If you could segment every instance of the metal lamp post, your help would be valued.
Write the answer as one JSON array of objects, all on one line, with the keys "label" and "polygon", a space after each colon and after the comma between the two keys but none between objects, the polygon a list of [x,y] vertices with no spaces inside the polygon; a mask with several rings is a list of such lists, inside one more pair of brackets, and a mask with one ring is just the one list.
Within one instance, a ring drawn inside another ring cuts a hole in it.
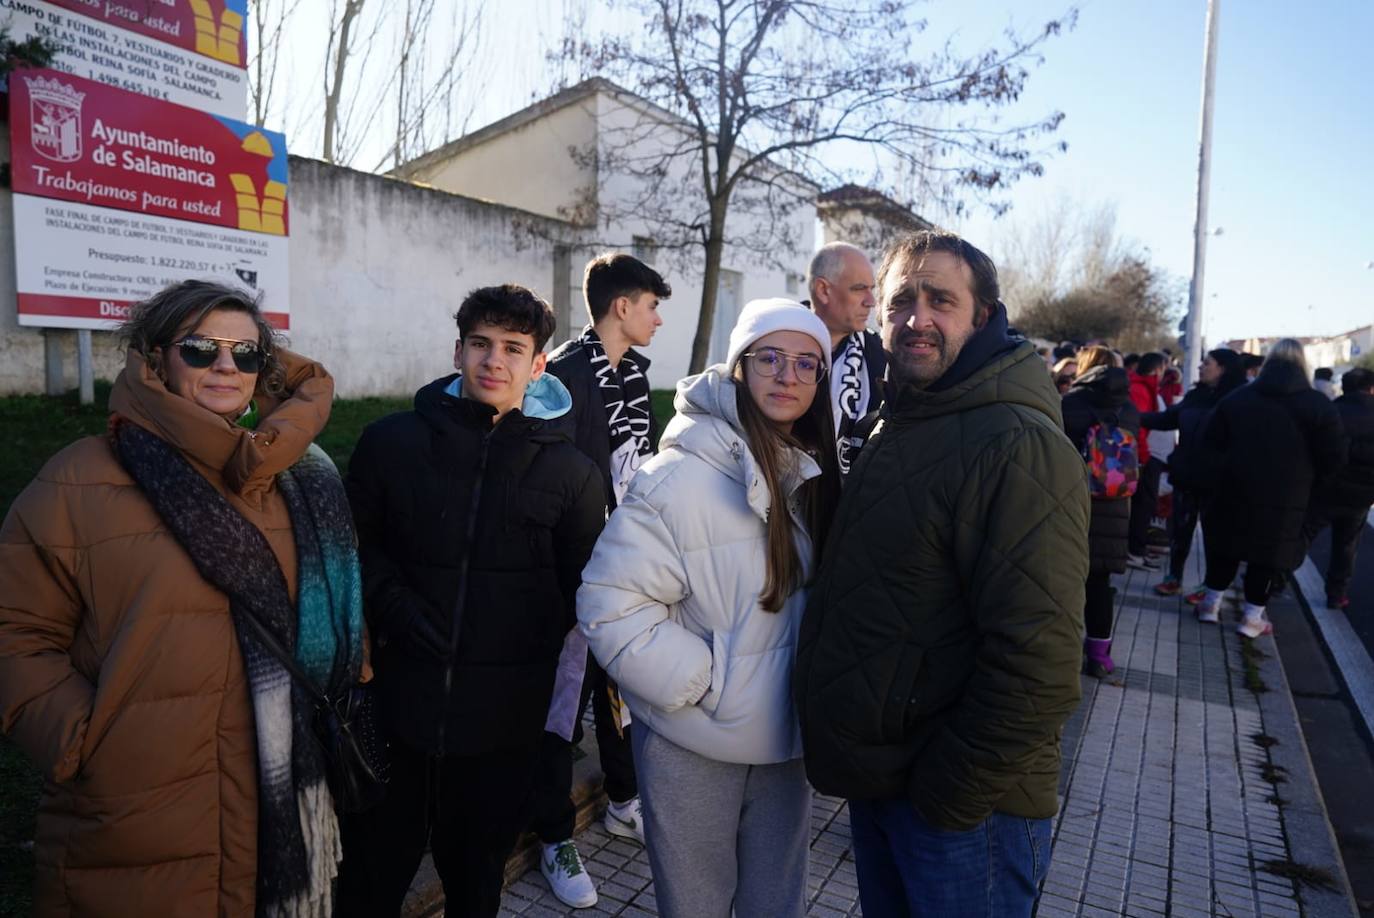
[{"label": "metal lamp post", "polygon": [[1219,0],[1208,0],[1204,57],[1204,68],[1197,191],[1194,233],[1194,255],[1186,327],[1187,358],[1184,365],[1185,381],[1188,385],[1194,382],[1201,361],[1202,347],[1201,335],[1204,282],[1211,162],[1211,148]]}]

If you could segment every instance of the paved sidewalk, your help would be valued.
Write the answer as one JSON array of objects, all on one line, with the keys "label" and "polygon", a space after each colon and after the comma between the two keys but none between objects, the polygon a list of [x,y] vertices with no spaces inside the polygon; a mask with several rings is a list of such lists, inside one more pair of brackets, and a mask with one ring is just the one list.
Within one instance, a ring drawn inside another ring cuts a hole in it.
[{"label": "paved sidewalk", "polygon": [[[1061,813],[1055,828],[1055,848],[1038,913],[1043,918],[1071,916],[1354,916],[1355,912],[1272,637],[1253,642],[1258,654],[1244,655],[1234,627],[1235,602],[1228,602],[1222,626],[1200,625],[1181,599],[1158,599],[1149,589],[1159,575],[1133,571],[1117,580],[1119,607],[1113,655],[1120,669],[1101,683],[1084,676],[1084,702],[1065,728]],[[571,912],[554,899],[536,868],[514,883],[504,895],[502,915],[657,915],[651,875],[643,849],[605,834],[597,824],[577,837],[588,870],[598,881],[601,900],[595,910]],[[840,801],[818,796],[814,800],[809,915],[860,915],[846,809]],[[1202,579],[1195,557],[1186,583]],[[1291,593],[1276,602],[1296,602]]]}]

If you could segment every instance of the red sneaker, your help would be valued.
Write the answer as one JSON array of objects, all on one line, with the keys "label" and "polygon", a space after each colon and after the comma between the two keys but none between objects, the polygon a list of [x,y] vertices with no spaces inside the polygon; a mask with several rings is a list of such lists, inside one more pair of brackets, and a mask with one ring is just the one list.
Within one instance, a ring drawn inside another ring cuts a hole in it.
[{"label": "red sneaker", "polygon": [[1175,596],[1180,594],[1182,588],[1178,580],[1171,577],[1166,579],[1162,582],[1154,585],[1153,589],[1156,594],[1162,596]]},{"label": "red sneaker", "polygon": [[1188,604],[1196,606],[1206,597],[1207,589],[1203,586],[1185,595],[1184,599]]}]

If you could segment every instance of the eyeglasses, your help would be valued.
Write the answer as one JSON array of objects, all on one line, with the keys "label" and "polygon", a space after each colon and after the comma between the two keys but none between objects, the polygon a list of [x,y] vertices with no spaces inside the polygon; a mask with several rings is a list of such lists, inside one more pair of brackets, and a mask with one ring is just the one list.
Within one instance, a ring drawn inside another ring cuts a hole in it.
[{"label": "eyeglasses", "polygon": [[809,385],[817,384],[827,369],[822,359],[814,354],[795,354],[774,348],[764,348],[757,351],[745,353],[743,356],[750,359],[754,372],[763,377],[775,377],[780,375],[786,362],[792,362],[797,380],[802,384]]},{"label": "eyeglasses", "polygon": [[255,374],[261,371],[266,357],[258,342],[199,335],[190,335],[173,344],[179,348],[183,362],[191,368],[206,369],[216,362],[221,348],[228,348],[236,368],[244,374]]}]

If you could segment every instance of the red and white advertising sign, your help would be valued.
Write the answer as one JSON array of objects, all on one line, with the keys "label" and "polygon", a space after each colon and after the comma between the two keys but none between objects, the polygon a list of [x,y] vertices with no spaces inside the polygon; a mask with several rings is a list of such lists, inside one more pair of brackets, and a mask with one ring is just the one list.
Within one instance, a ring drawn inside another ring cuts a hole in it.
[{"label": "red and white advertising sign", "polygon": [[288,214],[286,145],[283,135],[49,70],[16,71],[10,78],[10,128],[21,324],[103,328],[119,321],[121,308],[156,291],[164,283],[191,277],[217,277],[262,292],[265,304],[285,328]]},{"label": "red and white advertising sign", "polygon": [[246,67],[246,38],[247,0],[46,0],[49,4],[82,14],[220,61],[239,68]]},{"label": "red and white advertising sign", "polygon": [[53,71],[28,70],[15,72],[10,79],[13,191],[36,195],[284,235],[288,228],[285,139],[282,135]]},{"label": "red and white advertising sign", "polygon": [[17,194],[14,205],[17,235],[18,324],[47,327],[110,329],[127,318],[129,307],[171,284],[190,279],[215,279],[260,295],[268,320],[280,330],[289,330],[287,238]]},{"label": "red and white advertising sign", "polygon": [[42,36],[56,42],[60,49],[52,65],[55,70],[229,118],[245,118],[247,102],[246,47],[243,29],[247,0],[0,0],[0,26],[8,29],[13,39]]}]

